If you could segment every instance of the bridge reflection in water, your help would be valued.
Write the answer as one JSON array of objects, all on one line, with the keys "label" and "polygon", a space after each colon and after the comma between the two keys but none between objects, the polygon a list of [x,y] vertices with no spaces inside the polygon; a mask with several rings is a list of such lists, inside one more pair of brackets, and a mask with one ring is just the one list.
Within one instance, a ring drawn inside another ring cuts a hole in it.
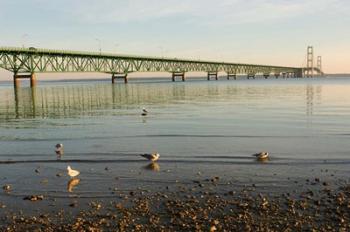
[{"label": "bridge reflection in water", "polygon": [[30,88],[4,89],[0,92],[0,120],[3,121],[14,119],[31,118],[60,118],[71,117],[125,114],[130,114],[130,109],[140,110],[142,106],[151,105],[157,107],[162,105],[177,104],[182,104],[190,101],[196,104],[208,104],[220,101],[238,110],[242,108],[256,105],[257,101],[263,106],[267,106],[275,103],[283,105],[283,100],[290,101],[304,101],[306,106],[305,113],[311,116],[313,111],[315,96],[321,98],[322,90],[322,86],[306,85],[234,85],[201,83],[183,84],[173,85],[156,83],[158,84],[144,84],[114,85],[110,84],[58,86],[53,85]]}]

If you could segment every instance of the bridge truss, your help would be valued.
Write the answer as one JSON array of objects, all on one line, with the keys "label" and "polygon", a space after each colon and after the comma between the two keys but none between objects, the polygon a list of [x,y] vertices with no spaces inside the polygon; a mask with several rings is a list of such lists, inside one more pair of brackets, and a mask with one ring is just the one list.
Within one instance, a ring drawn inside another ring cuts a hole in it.
[{"label": "bridge truss", "polygon": [[228,76],[236,78],[236,75],[247,75],[248,77],[255,77],[255,75],[263,75],[266,77],[273,75],[278,76],[282,74],[297,77],[301,77],[303,73],[303,68],[247,64],[219,62],[193,60],[183,59],[120,55],[102,53],[80,52],[53,50],[30,48],[0,48],[0,67],[14,73],[15,82],[19,78],[28,78],[35,79],[34,73],[54,73],[77,72],[99,72],[112,74],[112,80],[114,83],[114,78],[123,77],[127,83],[127,74],[133,72],[169,72],[173,74],[173,82],[176,76],[181,76],[183,81],[185,81],[185,72],[208,72],[208,79],[213,76],[217,78],[217,72],[226,72]]}]

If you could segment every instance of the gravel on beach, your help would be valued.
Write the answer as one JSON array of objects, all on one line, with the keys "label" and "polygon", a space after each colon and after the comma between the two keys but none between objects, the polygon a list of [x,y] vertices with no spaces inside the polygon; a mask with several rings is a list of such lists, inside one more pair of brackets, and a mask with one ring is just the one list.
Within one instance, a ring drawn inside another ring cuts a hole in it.
[{"label": "gravel on beach", "polygon": [[[111,231],[350,231],[350,185],[346,185],[337,189],[331,189],[324,185],[320,185],[319,191],[303,191],[296,194],[285,193],[273,196],[260,192],[253,188],[246,188],[239,191],[228,191],[224,194],[213,191],[207,191],[199,186],[203,184],[194,183],[192,187],[178,191],[163,191],[153,192],[133,191],[113,199],[93,199],[86,203],[81,203],[79,198],[54,213],[39,213],[35,215],[27,215],[22,212],[3,212],[10,207],[3,207],[0,231],[17,231]],[[77,210],[75,214],[70,213],[72,209]],[[32,204],[38,204],[35,202],[28,202]]]}]

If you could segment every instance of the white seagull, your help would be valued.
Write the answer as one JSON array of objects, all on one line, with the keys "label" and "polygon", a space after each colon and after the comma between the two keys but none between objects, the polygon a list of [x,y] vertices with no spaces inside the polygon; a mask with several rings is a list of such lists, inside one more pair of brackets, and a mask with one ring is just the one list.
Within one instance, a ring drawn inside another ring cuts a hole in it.
[{"label": "white seagull", "polygon": [[268,159],[269,155],[269,153],[267,152],[262,152],[258,153],[252,155],[254,156],[259,160],[264,160]]},{"label": "white seagull", "polygon": [[142,114],[140,115],[144,116],[147,116],[148,112],[144,107],[142,110]]},{"label": "white seagull", "polygon": [[73,178],[79,175],[81,173],[77,170],[74,170],[70,168],[72,167],[68,166],[67,167],[67,172],[70,177]]},{"label": "white seagull", "polygon": [[63,154],[63,144],[56,144],[55,149],[56,154],[61,154],[59,155]]},{"label": "white seagull", "polygon": [[142,154],[141,156],[153,162],[157,161],[158,160],[160,156],[159,153],[154,153],[150,154]]}]

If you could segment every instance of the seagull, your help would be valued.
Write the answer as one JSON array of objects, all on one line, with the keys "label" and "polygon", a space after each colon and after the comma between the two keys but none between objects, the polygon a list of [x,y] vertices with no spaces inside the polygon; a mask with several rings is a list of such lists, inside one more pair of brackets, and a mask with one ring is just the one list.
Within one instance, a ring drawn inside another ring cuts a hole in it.
[{"label": "seagull", "polygon": [[268,159],[269,155],[269,153],[267,152],[262,152],[258,153],[252,155],[254,156],[259,160],[264,160]]},{"label": "seagull", "polygon": [[142,114],[140,115],[144,116],[147,116],[148,112],[144,107],[142,110]]},{"label": "seagull", "polygon": [[63,144],[56,144],[55,149],[56,154],[61,155],[63,154]]},{"label": "seagull", "polygon": [[154,153],[150,154],[142,154],[141,156],[153,162],[157,161],[158,160],[160,156],[159,153]]},{"label": "seagull", "polygon": [[67,166],[67,171],[68,175],[72,178],[77,176],[81,173],[79,171],[71,169],[71,167],[69,166]]}]

